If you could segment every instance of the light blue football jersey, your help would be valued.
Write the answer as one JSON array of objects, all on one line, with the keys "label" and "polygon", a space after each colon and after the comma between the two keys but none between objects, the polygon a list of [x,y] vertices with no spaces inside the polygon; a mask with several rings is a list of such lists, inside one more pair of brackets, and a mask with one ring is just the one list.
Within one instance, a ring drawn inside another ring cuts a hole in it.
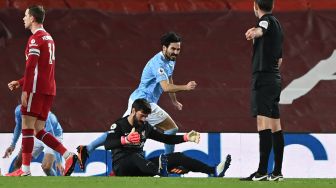
[{"label": "light blue football jersey", "polygon": [[169,77],[171,77],[173,73],[176,61],[170,61],[165,58],[162,52],[158,52],[152,59],[150,59],[144,68],[142,74],[140,83],[137,89],[132,93],[130,97],[133,101],[140,98],[145,98],[148,102],[153,103],[157,103],[163,91],[163,90],[160,84],[161,81],[166,80],[169,82]]}]

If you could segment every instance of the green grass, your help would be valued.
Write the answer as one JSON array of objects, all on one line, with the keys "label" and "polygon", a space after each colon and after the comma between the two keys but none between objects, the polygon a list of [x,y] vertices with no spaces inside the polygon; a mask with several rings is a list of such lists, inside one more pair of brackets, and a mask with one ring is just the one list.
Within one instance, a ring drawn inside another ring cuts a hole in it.
[{"label": "green grass", "polygon": [[0,177],[0,188],[20,188],[18,187],[27,188],[36,188],[40,187],[47,188],[68,188],[84,188],[88,187],[93,188],[117,188],[121,187],[126,188],[199,188],[241,188],[245,187],[252,188],[267,188],[272,187],[290,188],[294,187],[303,188],[327,188],[329,187],[336,188],[336,179],[286,179],[282,182],[243,182],[233,178],[165,178],[143,177]]}]

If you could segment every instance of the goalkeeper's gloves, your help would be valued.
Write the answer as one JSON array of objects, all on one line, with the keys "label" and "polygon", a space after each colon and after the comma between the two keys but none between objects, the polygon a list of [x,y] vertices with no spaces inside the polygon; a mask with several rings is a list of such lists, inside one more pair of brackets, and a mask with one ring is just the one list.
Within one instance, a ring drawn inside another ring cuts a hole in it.
[{"label": "goalkeeper's gloves", "polygon": [[140,142],[140,134],[134,130],[136,129],[134,127],[129,134],[127,135],[129,136],[122,136],[121,139],[121,143],[122,145],[129,144],[139,144]]},{"label": "goalkeeper's gloves", "polygon": [[199,143],[200,139],[200,133],[193,130],[191,131],[190,132],[185,134],[184,137],[184,141],[188,142],[186,141],[192,142]]}]

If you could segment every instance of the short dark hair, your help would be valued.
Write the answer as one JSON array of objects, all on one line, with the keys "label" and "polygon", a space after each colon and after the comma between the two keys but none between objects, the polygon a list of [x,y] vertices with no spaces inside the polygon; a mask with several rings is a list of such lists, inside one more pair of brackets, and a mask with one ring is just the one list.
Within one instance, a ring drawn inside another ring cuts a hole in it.
[{"label": "short dark hair", "polygon": [[134,107],[135,111],[141,111],[146,114],[150,114],[151,112],[151,107],[149,103],[146,99],[140,98],[141,99],[137,99],[133,102],[132,107],[133,109]]},{"label": "short dark hair", "polygon": [[38,5],[33,5],[29,7],[28,6],[29,14],[34,17],[36,22],[42,24],[45,18],[45,11],[43,7],[44,6]]},{"label": "short dark hair", "polygon": [[168,47],[170,44],[171,43],[181,42],[182,40],[181,36],[176,33],[171,31],[172,32],[165,33],[161,38],[161,45]]},{"label": "short dark hair", "polygon": [[259,7],[262,11],[268,12],[272,11],[273,7],[274,0],[255,0],[255,1]]}]

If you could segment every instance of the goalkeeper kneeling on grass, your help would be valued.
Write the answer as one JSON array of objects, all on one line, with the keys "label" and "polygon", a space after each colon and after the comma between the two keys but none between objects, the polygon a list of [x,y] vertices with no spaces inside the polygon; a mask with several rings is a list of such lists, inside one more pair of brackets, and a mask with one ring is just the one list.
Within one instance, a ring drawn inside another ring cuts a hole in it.
[{"label": "goalkeeper kneeling on grass", "polygon": [[113,170],[116,176],[168,176],[169,172],[173,173],[198,172],[206,173],[214,177],[223,177],[230,164],[232,158],[229,154],[224,161],[215,166],[210,166],[198,160],[189,157],[181,153],[173,153],[166,155],[163,154],[158,157],[149,159],[145,159],[143,148],[147,138],[162,142],[168,144],[177,144],[185,142],[192,142],[199,143],[200,137],[200,132],[192,131],[183,135],[167,135],[159,132],[146,121],[146,117],[151,113],[151,108],[149,103],[144,99],[138,99],[134,101],[130,115],[118,120],[111,126],[110,131],[106,132],[88,145],[86,146],[79,146],[77,147],[80,166],[83,171],[85,168],[85,163],[91,151],[100,146],[104,145],[106,150],[112,150],[112,154]]}]

